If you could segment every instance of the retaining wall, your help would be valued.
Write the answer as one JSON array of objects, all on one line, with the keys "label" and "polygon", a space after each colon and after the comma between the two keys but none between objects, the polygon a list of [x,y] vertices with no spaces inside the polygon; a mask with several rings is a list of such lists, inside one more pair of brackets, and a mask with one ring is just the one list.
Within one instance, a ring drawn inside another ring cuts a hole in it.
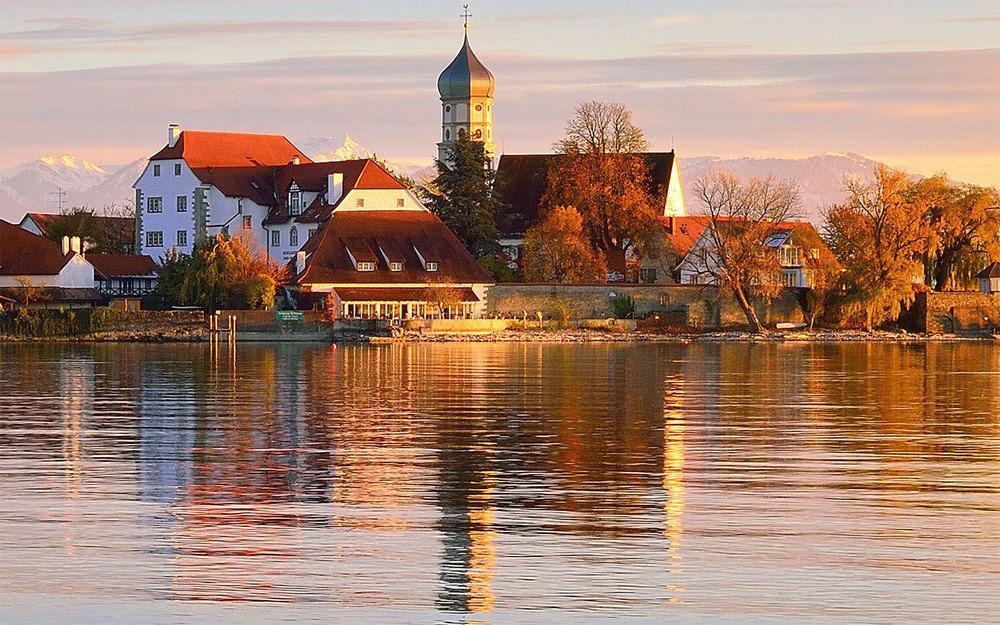
[{"label": "retaining wall", "polygon": [[[720,294],[720,290],[714,286],[700,285],[668,285],[604,284],[582,285],[540,284],[496,284],[488,293],[487,314],[491,316],[522,318],[526,313],[530,320],[540,311],[545,318],[602,319],[614,316],[612,301],[614,297],[625,295],[632,296],[636,309],[636,317],[645,317],[659,313],[684,321],[685,326],[699,327],[739,326],[747,324],[745,315],[732,297]],[[784,289],[781,295],[768,303],[758,303],[758,313],[766,324],[804,321],[801,293],[799,289]]]},{"label": "retaining wall", "polygon": [[978,292],[922,292],[917,294],[909,316],[911,328],[915,332],[938,333],[968,333],[972,334],[994,332],[1000,329],[1000,293],[989,294]]}]

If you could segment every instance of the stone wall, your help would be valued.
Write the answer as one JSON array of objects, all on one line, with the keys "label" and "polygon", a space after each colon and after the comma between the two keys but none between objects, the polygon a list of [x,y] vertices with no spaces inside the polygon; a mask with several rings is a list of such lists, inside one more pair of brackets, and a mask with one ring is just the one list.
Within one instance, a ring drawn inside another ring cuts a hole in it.
[{"label": "stone wall", "polygon": [[1000,329],[1000,293],[989,294],[978,292],[924,292],[918,293],[909,315],[910,329],[917,332],[936,333],[979,333],[994,332]]},{"label": "stone wall", "polygon": [[[612,301],[614,297],[627,295],[633,298],[636,308],[636,316],[641,318],[661,313],[666,313],[684,320],[684,325],[695,327],[745,326],[746,318],[736,302],[729,295],[721,295],[716,287],[704,285],[652,285],[622,284],[567,285],[549,284],[498,284],[490,289],[487,302],[487,315],[511,318],[534,317],[540,311],[545,318],[598,319],[614,316]],[[759,304],[758,311],[766,323],[791,322],[802,322],[804,318],[799,289],[785,289],[780,296],[767,305]]]}]

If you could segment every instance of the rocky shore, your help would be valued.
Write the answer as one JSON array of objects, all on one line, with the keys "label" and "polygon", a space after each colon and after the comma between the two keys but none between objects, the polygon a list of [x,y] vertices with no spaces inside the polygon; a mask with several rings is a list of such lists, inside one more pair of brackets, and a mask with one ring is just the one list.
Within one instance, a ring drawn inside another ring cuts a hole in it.
[{"label": "rocky shore", "polygon": [[532,343],[614,343],[647,342],[746,342],[764,343],[795,342],[913,342],[999,341],[1000,336],[991,335],[962,336],[947,334],[916,334],[905,332],[845,330],[789,331],[773,331],[763,334],[737,331],[696,333],[670,333],[614,332],[595,330],[567,329],[559,330],[525,330],[509,329],[501,332],[480,334],[458,333],[433,333],[405,332],[392,339],[383,339],[374,342],[509,342]]}]

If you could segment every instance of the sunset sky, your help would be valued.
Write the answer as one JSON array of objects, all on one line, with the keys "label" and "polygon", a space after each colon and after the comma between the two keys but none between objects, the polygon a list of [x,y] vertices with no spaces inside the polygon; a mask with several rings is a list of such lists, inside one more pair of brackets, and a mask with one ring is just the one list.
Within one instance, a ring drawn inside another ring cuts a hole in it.
[{"label": "sunset sky", "polygon": [[[1000,12],[996,1],[785,0],[725,1],[473,1],[471,44],[496,77],[495,136],[503,152],[547,152],[577,102],[591,98],[619,101],[631,106],[655,149],[676,148],[680,156],[802,156],[832,152],[855,152],[921,173],[944,170],[959,180],[1000,185]],[[436,78],[461,46],[461,1],[233,1],[195,2],[3,0],[0,18],[0,167],[66,151],[101,163],[123,163],[151,153],[164,144],[166,124],[176,121],[186,128],[281,133],[297,141],[348,133],[383,156],[431,160],[440,131]]]}]

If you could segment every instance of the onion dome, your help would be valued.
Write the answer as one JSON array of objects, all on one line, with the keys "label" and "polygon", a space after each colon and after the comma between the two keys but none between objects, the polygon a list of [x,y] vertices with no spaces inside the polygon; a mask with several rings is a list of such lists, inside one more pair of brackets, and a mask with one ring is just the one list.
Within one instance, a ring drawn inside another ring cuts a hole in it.
[{"label": "onion dome", "polygon": [[440,75],[438,81],[438,89],[442,100],[458,99],[466,99],[472,97],[493,97],[495,89],[495,79],[491,72],[481,63],[472,50],[469,44],[468,33],[466,32],[464,43],[458,54],[448,67]]}]

